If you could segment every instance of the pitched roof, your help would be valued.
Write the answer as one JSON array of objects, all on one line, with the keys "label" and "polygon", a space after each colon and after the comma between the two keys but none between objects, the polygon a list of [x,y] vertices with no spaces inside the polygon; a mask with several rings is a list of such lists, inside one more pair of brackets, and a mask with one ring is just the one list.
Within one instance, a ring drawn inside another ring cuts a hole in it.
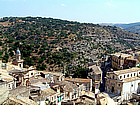
[{"label": "pitched roof", "polygon": [[42,90],[42,94],[46,96],[51,96],[57,94],[57,92],[50,88],[49,88]]},{"label": "pitched roof", "polygon": [[77,85],[67,81],[62,81],[56,84],[58,85],[62,88],[60,89],[63,89],[64,91],[73,92],[74,89],[77,89],[78,86]]},{"label": "pitched roof", "polygon": [[18,98],[10,97],[9,100],[14,101],[14,102],[19,104],[22,105],[38,105],[36,102],[28,98],[23,97],[25,98]]},{"label": "pitched roof", "polygon": [[49,81],[45,78],[41,77],[37,77],[37,78],[32,77],[31,79],[30,77],[30,82],[31,84],[35,84],[39,82],[43,83],[47,83],[45,82],[49,83]]},{"label": "pitched roof", "polygon": [[93,65],[88,67],[90,68],[89,69],[93,68],[91,69],[93,70],[95,74],[101,74],[102,72],[99,66]]},{"label": "pitched roof", "polygon": [[11,76],[9,74],[6,70],[0,70],[1,79],[4,81],[8,82],[13,81],[14,78]]}]

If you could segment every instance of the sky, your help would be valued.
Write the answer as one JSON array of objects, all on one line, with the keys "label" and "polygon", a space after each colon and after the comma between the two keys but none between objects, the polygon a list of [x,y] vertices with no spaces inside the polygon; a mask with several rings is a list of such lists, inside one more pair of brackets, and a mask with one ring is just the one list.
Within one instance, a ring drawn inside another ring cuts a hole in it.
[{"label": "sky", "polygon": [[140,22],[140,7],[139,9],[140,4],[140,0],[0,0],[0,17],[14,16],[19,17],[32,16],[36,17],[37,16],[45,17],[49,17],[68,20],[73,21],[83,22],[90,23],[129,23]]}]

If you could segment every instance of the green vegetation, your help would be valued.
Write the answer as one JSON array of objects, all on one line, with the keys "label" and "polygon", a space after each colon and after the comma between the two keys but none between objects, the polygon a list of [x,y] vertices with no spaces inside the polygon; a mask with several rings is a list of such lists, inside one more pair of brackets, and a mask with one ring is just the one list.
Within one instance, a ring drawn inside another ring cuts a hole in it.
[{"label": "green vegetation", "polygon": [[[33,65],[39,70],[48,70],[66,72],[67,76],[72,75],[75,77],[86,77],[86,65],[91,62],[93,62],[99,59],[106,54],[114,53],[116,51],[134,47],[140,45],[140,36],[136,34],[132,34],[128,32],[122,30],[116,27],[95,25],[96,24],[90,24],[74,22],[71,22],[64,20],[48,18],[34,17],[5,17],[0,20],[0,57],[4,62],[8,62],[9,58],[14,58],[14,53],[18,47],[20,48],[22,55],[23,60],[24,58],[24,67],[27,67]],[[2,26],[4,22],[8,22],[7,26]],[[116,48],[116,44],[118,45],[122,46],[120,48]]]},{"label": "green vegetation", "polygon": [[73,77],[76,78],[87,78],[88,74],[87,76],[88,72],[87,74],[87,69],[80,66],[79,67],[75,67],[77,68],[75,69]]}]

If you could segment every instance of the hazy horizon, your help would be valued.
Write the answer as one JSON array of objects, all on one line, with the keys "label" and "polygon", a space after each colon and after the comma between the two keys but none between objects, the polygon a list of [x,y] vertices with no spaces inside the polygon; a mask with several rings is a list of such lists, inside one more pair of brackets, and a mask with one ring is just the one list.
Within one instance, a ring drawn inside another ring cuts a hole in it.
[{"label": "hazy horizon", "polygon": [[140,1],[138,0],[90,0],[0,0],[1,4],[1,10],[0,17],[11,17],[9,16],[16,17],[25,17],[29,16],[38,17],[43,17],[50,18],[48,17],[59,19],[71,21],[75,21],[83,23],[90,23],[99,24],[104,23],[111,24],[109,23],[118,24],[126,24],[131,23],[140,22],[140,17],[139,13],[140,11],[139,9]]}]

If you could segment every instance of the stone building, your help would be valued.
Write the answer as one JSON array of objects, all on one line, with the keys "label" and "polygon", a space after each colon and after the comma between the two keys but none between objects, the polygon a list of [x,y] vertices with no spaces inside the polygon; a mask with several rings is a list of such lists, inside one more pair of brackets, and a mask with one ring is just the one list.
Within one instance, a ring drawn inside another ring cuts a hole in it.
[{"label": "stone building", "polygon": [[132,93],[137,93],[139,88],[140,82],[140,68],[135,68],[137,67],[133,68],[122,70],[110,72],[108,72],[106,78],[106,82],[105,89],[107,93],[121,96],[123,98],[121,99],[127,100],[131,98]]},{"label": "stone building", "polygon": [[91,66],[89,66],[89,69],[88,76],[91,80],[92,79],[93,90],[95,93],[95,94],[99,93],[100,89],[99,91],[100,85],[102,82],[102,71],[100,67],[95,65]]},{"label": "stone building", "polygon": [[45,71],[41,71],[40,73],[42,77],[43,77],[49,80],[51,82],[49,83],[54,83],[58,82],[63,81],[65,77],[63,73],[59,72],[51,72]]},{"label": "stone building", "polygon": [[8,88],[7,88],[0,83],[0,105],[4,103],[8,98],[9,94],[9,92]]},{"label": "stone building", "polygon": [[9,75],[8,71],[0,69],[0,84],[2,84],[2,85],[10,90],[14,89],[15,87],[16,89],[16,83],[15,78]]},{"label": "stone building", "polygon": [[65,81],[71,82],[71,83],[79,85],[84,87],[83,88],[82,90],[87,91],[92,91],[92,79],[88,79],[76,78],[65,78]]},{"label": "stone building", "polygon": [[23,63],[24,61],[25,60],[21,59],[21,53],[19,49],[19,47],[16,51],[16,57],[14,61],[13,62],[14,65],[16,65],[22,69],[23,67]]},{"label": "stone building", "polygon": [[80,95],[80,90],[78,86],[77,85],[67,81],[60,81],[62,82],[55,83],[50,85],[52,89],[54,89],[57,93],[57,103],[61,103],[62,101],[66,101],[78,98]]},{"label": "stone building", "polygon": [[116,53],[111,55],[112,67],[114,70],[119,70],[129,68],[135,67],[137,63],[137,59],[133,59],[135,58],[133,56],[129,54],[120,53]]}]

